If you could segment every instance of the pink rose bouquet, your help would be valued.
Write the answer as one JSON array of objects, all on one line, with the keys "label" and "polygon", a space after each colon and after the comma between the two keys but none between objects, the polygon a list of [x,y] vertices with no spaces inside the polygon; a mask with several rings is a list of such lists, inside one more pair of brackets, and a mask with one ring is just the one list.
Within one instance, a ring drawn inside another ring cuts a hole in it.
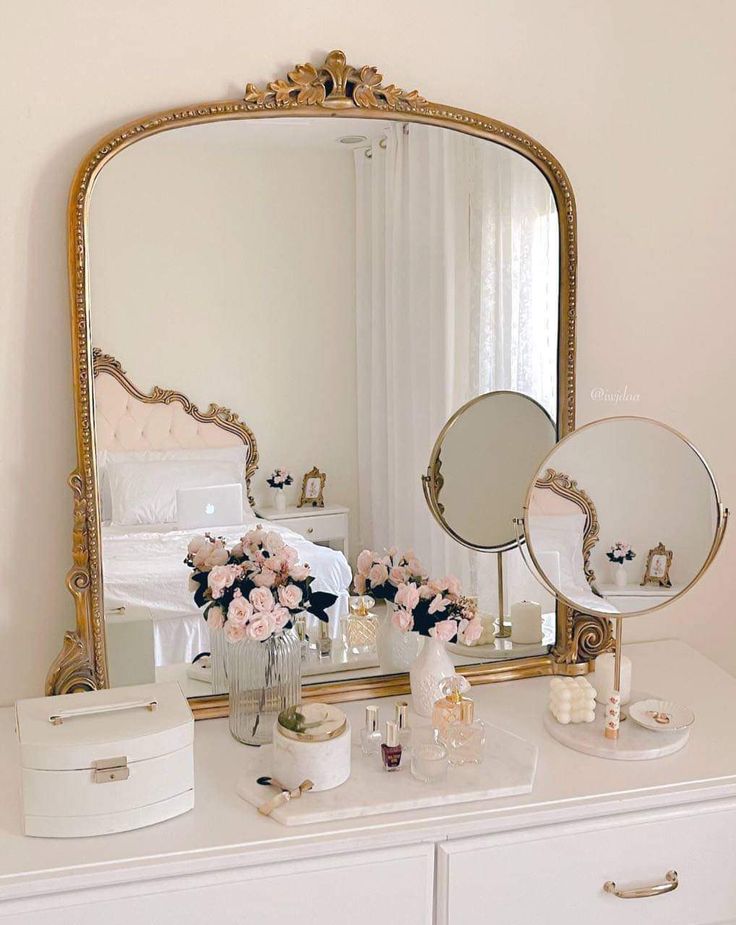
[{"label": "pink rose bouquet", "polygon": [[395,626],[403,632],[415,631],[424,636],[432,636],[443,641],[455,641],[461,632],[465,639],[479,639],[482,626],[474,601],[462,595],[458,579],[452,576],[438,580],[429,578],[413,551],[400,552],[393,546],[382,555],[365,549],[358,557],[354,586],[359,594],[371,593],[374,597],[392,602],[395,608],[392,618]]},{"label": "pink rose bouquet", "polygon": [[307,611],[324,622],[328,621],[326,610],[336,602],[336,595],[312,590],[314,579],[307,564],[298,564],[296,550],[286,544],[278,532],[264,530],[260,525],[244,536],[229,550],[224,540],[207,535],[194,537],[189,544],[185,562],[192,570],[190,584],[196,605],[204,608],[204,617],[213,628],[224,628],[228,641],[235,642],[245,639],[264,641],[292,626],[294,615]]},{"label": "pink rose bouquet", "polygon": [[267,484],[272,488],[282,490],[291,485],[293,481],[293,478],[290,472],[284,467],[280,467],[275,469],[267,479]]}]

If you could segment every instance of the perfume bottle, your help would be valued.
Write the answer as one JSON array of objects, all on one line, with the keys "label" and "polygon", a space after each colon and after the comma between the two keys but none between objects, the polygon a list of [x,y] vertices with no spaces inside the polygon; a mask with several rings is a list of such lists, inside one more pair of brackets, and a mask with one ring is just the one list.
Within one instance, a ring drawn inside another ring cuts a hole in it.
[{"label": "perfume bottle", "polygon": [[350,612],[344,619],[344,626],[343,635],[346,648],[349,654],[358,655],[367,653],[375,649],[377,632],[377,617],[370,611],[375,604],[375,600],[366,594],[350,598]]},{"label": "perfume bottle", "polygon": [[456,766],[467,764],[478,764],[482,762],[486,736],[486,725],[481,721],[474,720],[474,704],[472,700],[466,699],[460,703],[461,712],[460,719],[450,723],[446,731],[445,740],[448,749],[450,766]]},{"label": "perfume bottle", "polygon": [[367,705],[365,712],[365,726],[361,730],[360,736],[361,740],[361,747],[363,754],[367,756],[378,755],[380,751],[382,742],[381,734],[378,728],[379,720],[379,708],[374,705]]},{"label": "perfume bottle", "polygon": [[460,711],[463,700],[463,693],[470,689],[470,685],[465,677],[458,675],[454,675],[443,680],[440,684],[440,690],[445,696],[435,702],[432,715],[432,725],[438,732],[439,741],[444,741],[448,725],[452,722],[460,719]]},{"label": "perfume bottle", "polygon": [[411,730],[408,724],[408,706],[407,702],[401,701],[396,703],[395,708],[395,721],[398,728],[399,738],[399,743],[404,750],[410,749],[411,743]]},{"label": "perfume bottle", "polygon": [[327,659],[331,657],[332,653],[332,640],[330,636],[329,623],[321,621],[319,621],[319,634],[317,642],[317,646],[320,659]]},{"label": "perfume bottle", "polygon": [[391,721],[386,721],[386,740],[381,746],[382,759],[384,770],[389,771],[394,771],[399,770],[401,762],[402,752],[402,747],[399,743],[399,732],[397,724]]},{"label": "perfume bottle", "polygon": [[299,642],[300,654],[302,661],[307,657],[309,646],[306,627],[306,617],[304,612],[296,614],[294,621],[294,626]]}]

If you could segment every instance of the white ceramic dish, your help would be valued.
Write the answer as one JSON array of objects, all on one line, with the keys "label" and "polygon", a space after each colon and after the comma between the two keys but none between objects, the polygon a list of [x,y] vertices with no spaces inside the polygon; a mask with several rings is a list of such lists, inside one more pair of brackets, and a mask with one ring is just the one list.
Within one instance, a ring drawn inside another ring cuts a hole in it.
[{"label": "white ceramic dish", "polygon": [[695,720],[694,712],[688,707],[671,702],[655,699],[645,699],[629,705],[628,712],[630,717],[638,724],[649,730],[657,732],[670,732],[684,729],[692,725]]}]

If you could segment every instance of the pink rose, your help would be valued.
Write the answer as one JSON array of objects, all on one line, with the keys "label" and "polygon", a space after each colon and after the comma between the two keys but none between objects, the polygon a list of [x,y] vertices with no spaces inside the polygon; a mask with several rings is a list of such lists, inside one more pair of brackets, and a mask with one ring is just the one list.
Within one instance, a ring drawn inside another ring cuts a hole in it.
[{"label": "pink rose", "polygon": [[276,574],[268,568],[264,568],[261,572],[253,576],[253,582],[257,588],[272,588],[276,579]]},{"label": "pink rose", "polygon": [[268,612],[273,610],[274,604],[274,600],[272,592],[267,587],[256,587],[249,593],[249,599],[256,611],[263,612]]},{"label": "pink rose", "polygon": [[278,589],[278,598],[281,605],[291,610],[297,609],[302,600],[302,590],[296,585],[291,584],[283,586]]},{"label": "pink rose", "polygon": [[354,575],[354,586],[357,593],[361,595],[366,593],[367,588],[367,580],[365,576],[360,574]]},{"label": "pink rose", "polygon": [[282,606],[276,606],[270,615],[274,631],[281,631],[286,624],[291,620],[291,615],[288,609]]},{"label": "pink rose", "polygon": [[189,543],[187,549],[189,555],[193,556],[202,548],[209,546],[210,542],[204,535],[199,535],[192,538]]},{"label": "pink rose", "polygon": [[417,576],[421,576],[423,572],[423,567],[420,561],[414,557],[408,557],[407,567],[411,575]]},{"label": "pink rose", "polygon": [[241,540],[242,544],[246,547],[257,548],[261,546],[263,542],[265,534],[262,528],[259,526],[244,535]]},{"label": "pink rose", "polygon": [[447,606],[451,602],[446,598],[444,598],[441,594],[437,594],[430,603],[428,610],[429,614],[433,614],[439,612],[444,612]]},{"label": "pink rose", "polygon": [[271,555],[275,555],[279,554],[285,545],[283,538],[279,533],[273,531],[266,534],[264,544],[265,548]]},{"label": "pink rose", "polygon": [[413,611],[419,602],[419,591],[415,584],[401,584],[398,589],[395,598],[395,603],[399,606],[409,611]]},{"label": "pink rose", "polygon": [[224,622],[224,615],[222,607],[218,606],[211,606],[207,612],[207,622],[210,629],[217,630],[222,629]]},{"label": "pink rose", "polygon": [[358,573],[366,577],[367,577],[373,564],[373,555],[371,551],[366,549],[360,553],[357,559],[357,565]]},{"label": "pink rose", "polygon": [[480,617],[476,617],[469,621],[463,633],[463,638],[466,645],[474,645],[481,637],[483,630],[483,625]]},{"label": "pink rose", "polygon": [[236,643],[241,641],[246,638],[246,626],[228,621],[225,626],[225,636],[229,643]]},{"label": "pink rose", "polygon": [[419,595],[421,600],[427,600],[433,597],[434,593],[428,584],[422,584],[419,588]]},{"label": "pink rose", "polygon": [[306,564],[302,564],[300,565],[294,565],[289,572],[289,576],[295,581],[303,581],[310,576],[310,567]]},{"label": "pink rose", "polygon": [[240,574],[240,570],[238,566],[234,565],[220,565],[212,568],[208,577],[208,583],[213,599],[217,599],[221,597],[225,589],[231,586]]},{"label": "pink rose", "polygon": [[298,559],[298,554],[297,550],[290,546],[286,545],[281,553],[281,557],[288,567],[294,566]]},{"label": "pink rose", "polygon": [[231,550],[231,557],[237,559],[244,559],[245,553],[242,542],[239,542],[233,546]]},{"label": "pink rose", "polygon": [[241,595],[237,595],[231,602],[228,608],[227,617],[228,621],[241,626],[248,622],[253,617],[253,607],[249,601]]},{"label": "pink rose", "polygon": [[459,596],[461,592],[460,582],[458,578],[450,574],[445,580],[446,589],[448,593],[455,596]]},{"label": "pink rose", "polygon": [[395,566],[389,571],[389,577],[388,579],[391,584],[397,587],[407,582],[409,574],[405,567]]},{"label": "pink rose", "polygon": [[288,570],[284,558],[280,555],[279,555],[269,557],[266,561],[266,567],[276,574]]},{"label": "pink rose", "polygon": [[414,625],[414,620],[411,613],[403,609],[396,609],[392,615],[392,621],[393,625],[403,632],[408,632],[412,630]]},{"label": "pink rose", "polygon": [[399,552],[398,548],[395,546],[391,546],[388,550],[388,554],[392,559],[398,556]]},{"label": "pink rose", "polygon": [[192,558],[194,568],[203,571],[208,571],[215,567],[224,565],[228,562],[229,554],[222,541],[218,540],[213,542],[208,542],[199,548]]},{"label": "pink rose", "polygon": [[388,569],[384,564],[376,563],[371,568],[368,574],[368,577],[373,587],[384,585],[388,579]]},{"label": "pink rose", "polygon": [[251,621],[247,626],[245,630],[248,637],[257,641],[262,641],[268,638],[272,632],[272,623],[269,615],[261,614]]},{"label": "pink rose", "polygon": [[435,638],[441,641],[447,642],[453,639],[457,634],[457,623],[453,620],[448,619],[437,623],[434,628],[433,634]]}]

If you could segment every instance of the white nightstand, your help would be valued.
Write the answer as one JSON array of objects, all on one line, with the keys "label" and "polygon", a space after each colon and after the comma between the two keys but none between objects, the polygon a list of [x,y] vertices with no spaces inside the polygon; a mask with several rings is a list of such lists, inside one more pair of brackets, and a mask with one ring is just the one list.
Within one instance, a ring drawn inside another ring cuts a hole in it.
[{"label": "white nightstand", "polygon": [[666,602],[681,592],[684,585],[674,585],[669,588],[650,585],[644,586],[637,584],[632,584],[621,587],[613,584],[605,584],[597,583],[596,587],[603,597],[616,607],[621,612],[633,612],[657,606]]},{"label": "white nightstand", "polygon": [[338,505],[327,505],[321,508],[288,506],[284,512],[277,511],[273,508],[266,508],[259,511],[258,516],[268,521],[275,522],[287,527],[312,542],[338,549],[348,558],[349,516],[349,508]]}]

